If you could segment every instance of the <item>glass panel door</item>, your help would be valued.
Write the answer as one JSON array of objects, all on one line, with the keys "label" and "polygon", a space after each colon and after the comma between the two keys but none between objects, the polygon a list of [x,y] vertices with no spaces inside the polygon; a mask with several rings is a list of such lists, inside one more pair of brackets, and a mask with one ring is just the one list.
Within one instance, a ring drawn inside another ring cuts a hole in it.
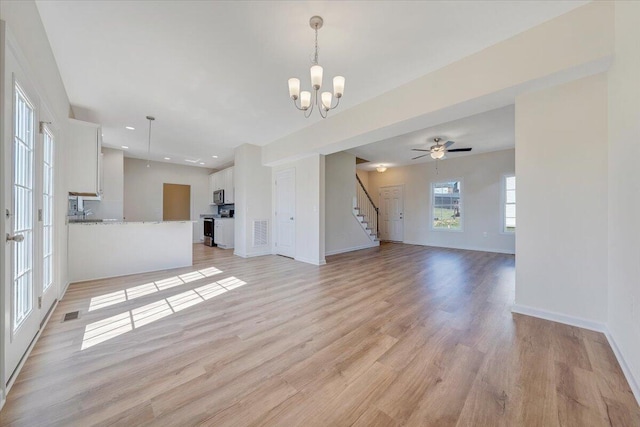
[{"label": "glass panel door", "polygon": [[14,173],[13,188],[13,213],[14,217],[13,226],[14,245],[13,264],[13,299],[12,332],[16,331],[33,311],[34,301],[34,280],[33,257],[34,223],[33,219],[34,149],[35,142],[34,127],[34,108],[20,87],[16,84],[15,91],[15,109],[13,169]]},{"label": "glass panel door", "polygon": [[43,193],[42,208],[42,226],[43,230],[42,235],[43,264],[42,277],[43,293],[46,293],[53,283],[53,211],[54,207],[53,202],[53,178],[54,140],[51,132],[46,126],[43,133],[43,160],[42,189]]}]

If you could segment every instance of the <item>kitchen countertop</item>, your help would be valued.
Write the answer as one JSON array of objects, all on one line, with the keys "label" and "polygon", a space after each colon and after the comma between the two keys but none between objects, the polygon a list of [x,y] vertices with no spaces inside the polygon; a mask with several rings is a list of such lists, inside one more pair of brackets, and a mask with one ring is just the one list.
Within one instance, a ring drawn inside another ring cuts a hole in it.
[{"label": "kitchen countertop", "polygon": [[194,223],[198,221],[188,220],[164,221],[132,221],[110,220],[98,220],[90,221],[92,220],[74,221],[72,220],[67,223],[75,225],[115,225],[138,224],[151,224],[174,223]]}]

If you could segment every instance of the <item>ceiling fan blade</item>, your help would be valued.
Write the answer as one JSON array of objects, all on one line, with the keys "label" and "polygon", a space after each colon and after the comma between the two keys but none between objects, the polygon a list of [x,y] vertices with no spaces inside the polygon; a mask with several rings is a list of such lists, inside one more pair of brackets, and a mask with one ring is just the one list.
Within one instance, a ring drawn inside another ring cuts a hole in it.
[{"label": "ceiling fan blade", "polygon": [[446,148],[447,148],[454,144],[456,142],[452,141],[447,141],[447,142],[443,144]]},{"label": "ceiling fan blade", "polygon": [[454,149],[446,150],[449,152],[467,152],[472,150],[472,148],[460,148],[458,149]]},{"label": "ceiling fan blade", "polygon": [[426,155],[423,155],[412,158],[412,160],[415,160],[426,156],[429,154],[424,154]]},{"label": "ceiling fan blade", "polygon": [[432,150],[418,149],[410,149],[413,151],[418,151],[429,152]]}]

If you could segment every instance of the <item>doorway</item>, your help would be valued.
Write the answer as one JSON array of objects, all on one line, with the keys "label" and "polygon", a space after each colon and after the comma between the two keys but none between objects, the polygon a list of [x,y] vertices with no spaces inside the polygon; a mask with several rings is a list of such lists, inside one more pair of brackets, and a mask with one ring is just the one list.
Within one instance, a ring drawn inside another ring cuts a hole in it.
[{"label": "doorway", "polygon": [[279,255],[295,258],[295,169],[287,169],[277,173],[275,181],[275,222],[276,226],[275,253]]},{"label": "doorway", "polygon": [[190,199],[191,190],[190,185],[172,184],[163,183],[163,221],[171,221],[190,220],[191,216],[190,208],[191,204],[191,197]]},{"label": "doorway", "polygon": [[3,130],[7,142],[2,147],[3,192],[2,211],[4,219],[4,255],[2,262],[4,301],[3,309],[4,325],[4,345],[3,364],[5,386],[11,381],[20,363],[37,334],[50,309],[56,301],[58,291],[54,258],[54,185],[55,133],[49,123],[53,120],[34,90],[22,75],[12,56],[7,56],[8,69],[15,70],[5,82],[12,101],[12,108],[4,113],[7,125]]},{"label": "doorway", "polygon": [[404,207],[403,196],[403,185],[396,185],[398,186],[381,187],[379,191],[380,215],[380,224],[381,240],[400,242],[404,241],[403,205]]}]

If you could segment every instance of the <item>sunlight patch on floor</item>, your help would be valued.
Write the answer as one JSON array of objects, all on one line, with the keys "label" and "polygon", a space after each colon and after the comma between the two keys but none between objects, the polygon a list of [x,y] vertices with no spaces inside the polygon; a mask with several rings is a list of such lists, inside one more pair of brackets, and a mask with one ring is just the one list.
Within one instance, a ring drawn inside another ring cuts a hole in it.
[{"label": "sunlight patch on floor", "polygon": [[222,273],[222,271],[215,267],[207,268],[167,278],[121,290],[107,294],[91,298],[90,305],[88,310],[89,312],[114,305],[178,286],[186,284]]},{"label": "sunlight patch on floor", "polygon": [[246,284],[246,282],[232,276],[227,278],[162,299],[114,316],[91,323],[85,327],[81,350],[83,350],[159,320],[170,315],[198,304]]}]

